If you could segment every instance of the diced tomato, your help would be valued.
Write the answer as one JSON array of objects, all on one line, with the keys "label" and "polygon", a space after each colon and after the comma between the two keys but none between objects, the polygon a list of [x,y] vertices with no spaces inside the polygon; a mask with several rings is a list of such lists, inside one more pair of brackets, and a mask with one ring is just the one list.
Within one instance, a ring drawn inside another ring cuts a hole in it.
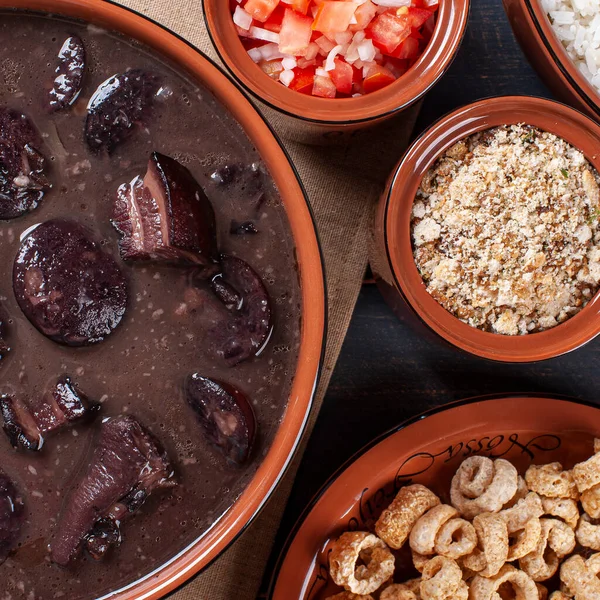
[{"label": "diced tomato", "polygon": [[368,72],[363,84],[365,94],[371,93],[383,88],[395,81],[395,77],[391,71],[385,67],[378,65],[374,65]]},{"label": "diced tomato", "polygon": [[268,30],[278,33],[280,32],[282,23],[286,8],[284,4],[280,3],[276,8],[268,19],[264,24],[263,27]]},{"label": "diced tomato", "polygon": [[357,7],[353,2],[349,2],[338,0],[326,0],[323,1],[316,14],[312,28],[318,31],[330,33],[343,32],[347,30]]},{"label": "diced tomato", "polygon": [[380,49],[385,54],[392,54],[398,47],[411,33],[410,27],[405,19],[393,14],[387,12],[381,14],[371,23],[367,29],[368,35],[372,38],[374,45]]},{"label": "diced tomato", "polygon": [[435,27],[436,22],[435,17],[435,13],[426,21],[421,30],[421,32],[425,40],[428,41],[430,40],[433,34]]},{"label": "diced tomato", "polygon": [[311,0],[291,0],[291,5],[293,9],[305,15],[307,14],[308,10]]},{"label": "diced tomato", "polygon": [[311,27],[313,18],[302,15],[293,10],[288,8],[285,11],[280,32],[279,50],[284,54],[289,54],[299,56],[305,55],[311,40],[312,31]]},{"label": "diced tomato", "polygon": [[423,4],[423,6],[433,11],[437,10],[439,6],[439,0],[422,0]]},{"label": "diced tomato", "polygon": [[328,77],[317,75],[314,78],[314,83],[312,93],[315,97],[316,96],[327,98],[335,98],[337,90],[335,85],[332,80]]},{"label": "diced tomato", "polygon": [[349,26],[349,31],[363,31],[373,19],[377,13],[377,7],[371,0],[367,0],[357,8],[354,14],[357,23]]},{"label": "diced tomato", "polygon": [[335,69],[329,72],[331,78],[338,92],[349,94],[352,92],[353,76],[353,70],[351,65],[337,58],[334,61],[335,65]]},{"label": "diced tomato", "polygon": [[309,95],[312,94],[315,76],[315,67],[308,67],[304,69],[294,68],[295,76],[290,85],[290,88],[302,93]]},{"label": "diced tomato", "polygon": [[433,15],[433,11],[431,10],[410,7],[406,16],[410,27],[414,29],[418,29],[422,27],[425,22]]},{"label": "diced tomato", "polygon": [[404,41],[394,53],[394,57],[401,59],[415,59],[420,55],[419,42],[417,38],[412,35]]},{"label": "diced tomato", "polygon": [[271,15],[279,3],[279,0],[248,0],[244,6],[244,9],[255,19],[264,23]]}]

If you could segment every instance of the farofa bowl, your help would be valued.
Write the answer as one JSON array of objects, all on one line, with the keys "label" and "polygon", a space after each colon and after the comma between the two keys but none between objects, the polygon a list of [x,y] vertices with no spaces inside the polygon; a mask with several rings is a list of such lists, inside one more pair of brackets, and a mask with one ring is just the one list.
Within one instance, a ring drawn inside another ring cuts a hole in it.
[{"label": "farofa bowl", "polygon": [[600,120],[600,94],[576,66],[554,31],[540,0],[503,0],[504,7],[514,32],[520,44],[533,66],[559,99],[586,113],[596,120]]},{"label": "farofa bowl", "polygon": [[[529,466],[560,462],[566,470],[594,455],[594,440],[600,432],[600,412],[597,406],[574,400],[532,395],[515,395],[507,397],[480,397],[457,402],[419,415],[377,438],[340,468],[320,490],[298,521],[288,540],[274,573],[270,599],[283,600],[292,597],[301,600],[324,600],[340,592],[330,576],[329,559],[333,543],[344,531],[373,531],[377,520],[402,487],[414,484],[426,486],[439,496],[442,502],[447,502],[451,479],[461,463],[468,457],[479,456],[510,461],[522,476]],[[414,576],[410,552],[396,554],[396,583]]]},{"label": "farofa bowl", "polygon": [[474,134],[499,126],[525,124],[557,136],[581,152],[596,172],[600,169],[600,127],[584,115],[562,104],[538,98],[514,96],[488,99],[461,108],[441,119],[417,139],[406,153],[392,175],[380,200],[376,214],[370,253],[371,265],[380,288],[390,305],[401,315],[409,317],[428,333],[472,354],[489,359],[507,362],[529,362],[551,358],[573,350],[593,339],[600,332],[599,297],[597,291],[582,310],[562,323],[540,332],[523,335],[503,335],[479,329],[464,322],[449,312],[429,294],[414,260],[411,230],[411,216],[416,195],[424,176],[437,159],[458,142]]}]

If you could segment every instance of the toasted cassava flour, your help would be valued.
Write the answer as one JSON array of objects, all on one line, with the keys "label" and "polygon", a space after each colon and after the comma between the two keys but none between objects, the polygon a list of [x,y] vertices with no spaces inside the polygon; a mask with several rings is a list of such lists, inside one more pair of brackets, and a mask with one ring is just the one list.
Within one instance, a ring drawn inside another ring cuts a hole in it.
[{"label": "toasted cassava flour", "polygon": [[594,295],[600,283],[600,177],[581,153],[557,136],[525,125],[514,125],[493,128],[460,141],[441,156],[423,178],[412,209],[411,231],[415,261],[428,291],[445,309],[473,327],[505,335],[528,334],[553,327],[579,312]]}]

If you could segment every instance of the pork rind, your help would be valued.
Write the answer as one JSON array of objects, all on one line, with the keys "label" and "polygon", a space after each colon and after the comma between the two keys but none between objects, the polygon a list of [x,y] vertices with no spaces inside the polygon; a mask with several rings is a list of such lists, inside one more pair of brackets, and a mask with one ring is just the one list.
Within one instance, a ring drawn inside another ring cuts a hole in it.
[{"label": "pork rind", "polygon": [[556,591],[551,593],[548,599],[549,600],[571,600],[573,596],[566,595],[564,592],[560,591]]},{"label": "pork rind", "polygon": [[[345,591],[329,597],[325,600],[374,600],[371,595],[360,595],[354,594],[350,592]],[[406,600],[412,600],[411,598]],[[400,599],[403,600],[405,599]]]},{"label": "pork rind", "polygon": [[578,543],[585,547],[593,550],[600,551],[600,525],[594,524],[588,515],[584,514],[580,518],[575,534]]},{"label": "pork rind", "polygon": [[543,497],[541,500],[544,511],[544,514],[559,518],[566,522],[572,529],[576,529],[580,515],[578,505],[576,501],[572,499],[552,498]]},{"label": "pork rind", "polygon": [[582,492],[580,499],[584,512],[593,519],[600,519],[600,484]]},{"label": "pork rind", "polygon": [[518,486],[518,474],[516,468],[509,462],[503,459],[492,460],[488,458],[479,456],[472,456],[463,461],[453,478],[450,491],[451,503],[465,518],[470,519],[482,513],[489,512],[498,512],[515,496]]},{"label": "pork rind", "polygon": [[477,535],[474,526],[469,522],[461,518],[453,518],[446,522],[439,530],[436,539],[434,549],[435,553],[456,560],[464,556],[471,554],[477,546]]},{"label": "pork rind", "polygon": [[573,478],[578,490],[582,493],[592,488],[600,483],[600,453],[596,453],[592,457],[585,461],[574,466],[572,472]]},{"label": "pork rind", "polygon": [[537,583],[536,582],[536,587],[538,591],[539,599],[540,600],[546,600],[548,599],[548,595],[549,593],[547,588],[541,584]]},{"label": "pork rind", "polygon": [[420,584],[420,593],[422,600],[467,600],[469,592],[468,587],[463,580],[463,574],[461,568],[454,560],[439,556],[437,556],[428,561],[423,570],[422,577]]},{"label": "pork rind", "polygon": [[594,554],[587,560],[578,555],[574,555],[564,561],[560,569],[560,579],[577,600],[595,600],[600,597],[600,580],[597,576],[600,569],[600,554]]},{"label": "pork rind", "polygon": [[440,504],[432,508],[417,520],[412,529],[409,536],[409,543],[411,548],[416,552],[423,555],[429,555],[434,554],[436,541],[439,531],[446,522],[458,515],[457,510],[450,505]]},{"label": "pork rind", "polygon": [[558,570],[561,558],[572,552],[575,546],[575,536],[573,530],[563,521],[556,519],[541,519],[542,533],[534,551],[519,560],[519,566],[535,581],[545,581],[551,578]]},{"label": "pork rind", "polygon": [[502,586],[503,590],[508,583],[513,589],[513,593],[512,597],[522,600],[539,600],[539,595],[538,590],[534,581],[524,572],[517,569],[512,566],[507,564],[494,576],[489,578],[476,575],[470,583],[470,600],[499,600],[501,597],[498,591]]},{"label": "pork rind", "polygon": [[488,577],[494,577],[508,560],[509,542],[508,531],[505,519],[500,515],[491,513],[485,513],[476,516],[473,522],[478,539],[478,549],[485,560],[485,565],[483,569],[472,568],[480,565],[475,563],[467,564],[471,561],[464,562],[466,566],[474,571],[478,571],[481,576]]},{"label": "pork rind", "polygon": [[[330,574],[335,583],[343,587],[347,591],[360,595],[368,595],[380,588],[394,573],[395,560],[389,549],[383,541],[372,534],[365,532],[346,532],[340,536],[333,545],[329,558]],[[358,565],[359,559],[365,563]]]},{"label": "pork rind", "polygon": [[511,562],[522,558],[535,551],[542,534],[542,521],[537,518],[533,518],[527,522],[524,528],[515,532],[509,532],[509,546],[507,562]]},{"label": "pork rind", "polygon": [[427,563],[431,558],[430,556],[422,555],[412,550],[412,558],[413,564],[416,570],[422,573],[424,568]]},{"label": "pork rind", "polygon": [[506,509],[510,508],[516,504],[517,502],[526,497],[529,492],[529,490],[525,481],[522,476],[518,476],[517,490],[513,498],[506,503],[503,508]]},{"label": "pork rind", "polygon": [[395,498],[387,509],[383,511],[375,526],[376,534],[393,549],[400,549],[407,539],[414,525],[427,511],[441,503],[438,497],[426,487],[418,484],[414,484],[400,489]]},{"label": "pork rind", "polygon": [[541,517],[544,513],[542,501],[538,494],[531,492],[510,508],[501,511],[499,515],[505,520],[509,533],[513,533],[524,529],[529,520]]},{"label": "pork rind", "polygon": [[405,584],[392,584],[384,589],[380,595],[378,600],[421,600],[420,593],[411,588]]},{"label": "pork rind", "polygon": [[565,471],[560,463],[556,462],[543,465],[531,465],[525,473],[525,480],[530,490],[537,493],[541,496],[552,498],[570,498],[575,500],[579,500],[579,491],[574,480],[574,473],[570,471]]}]

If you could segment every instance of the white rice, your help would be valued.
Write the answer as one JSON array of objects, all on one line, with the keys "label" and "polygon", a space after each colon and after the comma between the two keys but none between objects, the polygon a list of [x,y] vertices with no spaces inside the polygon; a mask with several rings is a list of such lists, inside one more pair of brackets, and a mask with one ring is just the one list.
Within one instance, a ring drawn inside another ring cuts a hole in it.
[{"label": "white rice", "polygon": [[541,0],[543,7],[547,14],[557,36],[578,68],[600,94],[600,0]]}]

